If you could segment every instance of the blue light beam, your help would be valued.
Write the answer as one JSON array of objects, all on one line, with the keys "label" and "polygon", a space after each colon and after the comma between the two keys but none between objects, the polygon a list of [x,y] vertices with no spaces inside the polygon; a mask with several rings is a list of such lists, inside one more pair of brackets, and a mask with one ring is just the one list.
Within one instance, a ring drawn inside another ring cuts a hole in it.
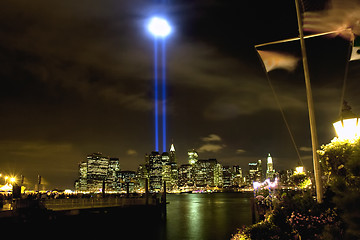
[{"label": "blue light beam", "polygon": [[163,143],[163,152],[165,152],[167,151],[166,146],[166,137],[167,133],[166,128],[167,128],[166,119],[166,45],[165,38],[163,38],[162,41],[162,119]]},{"label": "blue light beam", "polygon": [[154,38],[154,109],[155,131],[155,151],[159,152],[159,128],[158,109],[158,55],[157,44],[157,40],[158,39]]},{"label": "blue light beam", "polygon": [[[159,140],[160,136],[159,131],[160,131],[159,126],[159,106],[162,110],[162,116],[161,120],[162,124],[162,138],[163,152],[166,152],[167,131],[166,106],[166,47],[166,43],[165,38],[170,34],[172,30],[169,24],[166,19],[158,17],[154,17],[150,19],[148,26],[148,30],[154,37],[154,99],[154,109],[155,131],[155,151],[159,152]],[[158,64],[160,63],[159,58],[160,54],[161,60],[161,69],[162,73],[161,90],[161,107],[159,101],[159,78],[158,70],[159,72]],[[162,42],[161,48],[158,47],[158,38],[162,38],[161,44]],[[159,50],[161,53],[159,54]]]}]

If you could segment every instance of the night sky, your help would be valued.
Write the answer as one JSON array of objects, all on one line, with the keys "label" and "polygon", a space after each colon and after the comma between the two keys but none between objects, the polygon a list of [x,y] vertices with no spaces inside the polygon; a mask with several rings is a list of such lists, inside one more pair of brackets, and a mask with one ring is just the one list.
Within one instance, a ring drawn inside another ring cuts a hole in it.
[{"label": "night sky", "polygon": [[[224,165],[239,165],[246,169],[248,162],[266,158],[269,151],[273,156],[275,170],[294,168],[299,161],[256,52],[254,45],[298,36],[295,6],[294,1],[252,1],[226,0],[168,1],[164,4],[159,1],[137,0],[75,0],[49,1],[3,0],[0,9],[0,173],[24,175],[28,185],[34,185],[39,173],[49,187],[73,188],[73,182],[78,176],[78,163],[94,152],[101,152],[106,155],[120,158],[121,170],[136,170],[138,165],[144,162],[144,154],[154,150],[153,53],[153,39],[145,28],[150,16],[160,12],[167,16],[173,27],[172,33],[167,39],[168,145],[174,142],[179,164],[187,163],[187,149],[198,149],[200,159],[215,158]],[[341,37],[330,36],[306,40],[318,132],[319,144],[328,143],[335,135],[332,124],[338,117],[349,42]],[[306,168],[312,170],[311,144],[304,79],[300,60],[297,68],[292,72],[279,69],[268,73],[278,95]],[[345,98],[353,108],[354,113],[360,113],[360,94],[357,82],[360,76],[360,61],[350,62]],[[287,52],[300,56],[300,42],[294,42],[261,48]],[[319,11],[324,5],[305,6]]]}]

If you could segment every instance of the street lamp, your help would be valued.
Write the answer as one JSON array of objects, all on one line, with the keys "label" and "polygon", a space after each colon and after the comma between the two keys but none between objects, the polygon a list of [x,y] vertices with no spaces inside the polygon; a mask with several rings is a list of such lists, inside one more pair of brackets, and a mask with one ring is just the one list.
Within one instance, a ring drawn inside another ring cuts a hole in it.
[{"label": "street lamp", "polygon": [[297,166],[295,169],[294,175],[295,174],[296,175],[300,174],[304,174],[304,167],[302,166]]},{"label": "street lamp", "polygon": [[351,108],[346,101],[344,101],[341,114],[339,120],[333,124],[334,127],[337,135],[340,140],[351,140],[356,138],[360,136],[360,132],[359,117],[354,114],[351,110]]}]

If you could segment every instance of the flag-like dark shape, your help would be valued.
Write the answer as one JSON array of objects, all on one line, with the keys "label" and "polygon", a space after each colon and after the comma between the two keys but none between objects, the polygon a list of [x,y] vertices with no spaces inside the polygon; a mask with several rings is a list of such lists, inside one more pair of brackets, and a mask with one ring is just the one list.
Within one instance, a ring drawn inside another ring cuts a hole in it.
[{"label": "flag-like dark shape", "polygon": [[284,69],[290,71],[294,71],[297,65],[299,59],[296,57],[290,54],[273,51],[269,51],[257,50],[263,62],[265,68],[267,72],[269,72],[275,69]]}]

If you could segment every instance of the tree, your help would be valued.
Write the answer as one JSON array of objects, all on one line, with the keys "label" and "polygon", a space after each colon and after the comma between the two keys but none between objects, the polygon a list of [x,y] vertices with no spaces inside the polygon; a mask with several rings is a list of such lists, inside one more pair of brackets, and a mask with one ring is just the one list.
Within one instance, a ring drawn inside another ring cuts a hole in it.
[{"label": "tree", "polygon": [[324,174],[327,176],[328,191],[334,192],[330,201],[338,208],[340,216],[345,225],[345,237],[348,239],[360,239],[360,231],[358,224],[360,221],[360,210],[359,206],[360,198],[360,138],[353,140],[340,140],[336,138],[328,144],[322,146],[319,152],[321,162]]}]

